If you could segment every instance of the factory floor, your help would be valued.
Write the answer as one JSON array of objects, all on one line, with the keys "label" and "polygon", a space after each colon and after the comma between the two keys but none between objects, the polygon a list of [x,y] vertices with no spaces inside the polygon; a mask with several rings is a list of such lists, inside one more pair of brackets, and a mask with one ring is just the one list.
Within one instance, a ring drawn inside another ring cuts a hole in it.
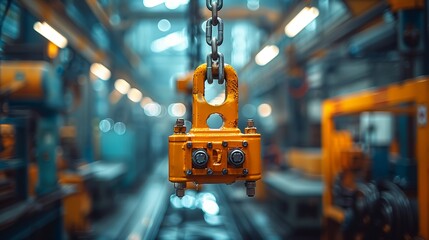
[{"label": "factory floor", "polygon": [[115,202],[110,211],[93,217],[93,236],[97,239],[107,240],[116,239],[128,239],[132,240],[143,239],[255,239],[320,239],[318,231],[294,232],[286,222],[279,217],[279,213],[275,209],[271,209],[269,201],[247,197],[242,182],[230,185],[204,185],[199,191],[187,190],[185,198],[180,199],[175,196],[173,185],[167,181],[167,161],[163,161],[156,167],[155,171],[143,181],[145,183],[115,197]]}]

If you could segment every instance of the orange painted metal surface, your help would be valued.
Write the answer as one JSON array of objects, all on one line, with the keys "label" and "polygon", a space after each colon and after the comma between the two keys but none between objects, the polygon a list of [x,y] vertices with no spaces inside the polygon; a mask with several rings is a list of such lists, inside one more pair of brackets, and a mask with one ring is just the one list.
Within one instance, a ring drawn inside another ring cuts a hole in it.
[{"label": "orange painted metal surface", "polygon": [[24,61],[3,61],[0,65],[0,86],[2,86],[0,92],[7,91],[14,94],[9,95],[11,99],[38,100],[44,97],[43,76],[47,69],[48,63],[44,62]]},{"label": "orange painted metal surface", "polygon": [[388,0],[389,3],[392,10],[393,11],[403,10],[408,9],[423,9],[424,7],[424,1],[422,0]]},{"label": "orange painted metal surface", "polygon": [[62,184],[71,184],[75,186],[76,192],[68,196],[63,199],[64,217],[64,224],[67,231],[71,233],[83,233],[91,231],[91,223],[89,218],[92,208],[92,200],[89,192],[85,184],[85,180],[80,176],[76,174],[71,173],[59,172],[59,182]]},{"label": "orange painted metal surface", "polygon": [[[175,126],[175,133],[169,137],[169,181],[176,183],[181,183],[194,182],[198,184],[207,183],[232,183],[237,180],[250,181],[255,181],[261,179],[261,149],[260,134],[256,133],[256,128],[252,127],[246,128],[243,134],[238,127],[238,79],[235,71],[230,65],[225,65],[226,87],[226,100],[220,105],[215,106],[207,103],[204,96],[205,90],[204,85],[206,73],[206,64],[202,64],[195,71],[193,77],[193,110],[192,127],[188,134],[180,127]],[[201,148],[208,153],[208,161],[205,167],[194,167],[192,159],[192,153]],[[245,159],[241,166],[232,166],[228,161],[228,156],[233,149],[239,149],[244,153]],[[207,120],[210,115],[215,113],[219,114],[222,118],[223,122],[223,126],[218,129],[210,129],[207,124]],[[208,173],[209,169],[213,172]]]},{"label": "orange painted metal surface", "polygon": [[[334,117],[344,115],[355,114],[367,111],[385,111],[395,113],[405,113],[416,114],[416,119],[422,118],[421,113],[414,110],[421,108],[428,110],[429,106],[429,78],[417,78],[419,79],[409,80],[399,84],[394,84],[382,89],[376,90],[366,91],[343,97],[325,100],[322,107],[322,138],[323,160],[322,165],[325,188],[323,196],[323,212],[325,219],[330,219],[341,221],[344,219],[344,214],[341,209],[337,208],[333,203],[332,187],[337,173],[345,167],[341,163],[341,156],[335,148],[337,147],[334,140],[338,134],[335,128],[334,121]],[[418,188],[419,228],[419,235],[425,239],[429,239],[429,190],[428,186],[429,180],[429,152],[427,146],[429,142],[429,128],[426,115],[422,121],[418,121],[416,129],[416,144],[415,149],[417,161]],[[407,102],[406,107],[400,105]]]},{"label": "orange painted metal surface", "polygon": [[[91,231],[91,223],[89,218],[92,208],[92,201],[90,193],[85,185],[85,181],[82,176],[72,173],[62,172],[58,172],[59,180],[59,184],[74,185],[76,191],[73,193],[64,197],[62,201],[63,201],[64,218],[64,225],[67,231],[72,234],[77,233],[86,233]],[[39,170],[36,164],[30,164],[29,169],[29,190],[28,188],[29,195],[35,197],[36,194],[35,191],[38,179]]]}]

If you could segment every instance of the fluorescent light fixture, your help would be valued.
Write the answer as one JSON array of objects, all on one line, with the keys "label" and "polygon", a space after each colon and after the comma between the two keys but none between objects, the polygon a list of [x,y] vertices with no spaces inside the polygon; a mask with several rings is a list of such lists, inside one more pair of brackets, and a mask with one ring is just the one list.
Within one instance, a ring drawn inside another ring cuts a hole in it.
[{"label": "fluorescent light fixture", "polygon": [[103,65],[99,63],[93,63],[90,68],[90,72],[96,76],[97,77],[103,80],[107,80],[111,77],[111,73],[110,70]]},{"label": "fluorescent light fixture", "polygon": [[184,33],[184,31],[177,31],[166,36],[153,41],[151,45],[151,49],[152,51],[157,53],[162,52],[173,47],[179,46],[188,44],[187,43],[187,38]]},{"label": "fluorescent light fixture", "polygon": [[168,110],[169,115],[173,117],[183,117],[185,115],[186,111],[186,106],[182,103],[174,103],[169,105]]},{"label": "fluorescent light fixture", "polygon": [[144,6],[148,8],[152,8],[162,4],[166,1],[164,0],[143,0],[143,2]]},{"label": "fluorescent light fixture", "polygon": [[258,112],[259,116],[263,118],[267,117],[271,115],[272,111],[271,105],[267,104],[268,103],[264,103],[258,106]]},{"label": "fluorescent light fixture", "polygon": [[273,45],[266,45],[255,57],[255,61],[258,65],[263,66],[270,62],[273,59],[279,54],[279,49],[277,46]]},{"label": "fluorescent light fixture", "polygon": [[165,5],[168,9],[173,10],[174,10],[181,6],[181,5],[180,1],[176,0],[166,0],[165,3]]},{"label": "fluorescent light fixture", "polygon": [[144,111],[147,116],[157,117],[158,116],[161,114],[161,110],[162,110],[160,105],[159,104],[155,102],[151,102],[151,103],[146,104],[144,108]]},{"label": "fluorescent light fixture", "polygon": [[57,47],[62,48],[66,47],[68,42],[66,38],[45,22],[41,23],[42,22],[37,22],[33,25],[33,29],[47,39],[57,46]]},{"label": "fluorescent light fixture", "polygon": [[172,10],[176,9],[182,5],[185,5],[189,3],[189,0],[143,0],[143,2],[144,6],[148,8],[152,8],[160,5],[164,3],[167,8],[171,10]]},{"label": "fluorescent light fixture", "polygon": [[300,11],[286,26],[284,30],[285,30],[285,34],[289,37],[293,37],[295,36],[310,23],[319,15],[319,11],[317,8],[313,7],[306,7]]},{"label": "fluorescent light fixture", "polygon": [[130,100],[134,102],[139,102],[142,98],[142,94],[139,90],[135,88],[131,88],[128,92],[127,95]]},{"label": "fluorescent light fixture", "polygon": [[130,84],[126,81],[123,79],[118,79],[117,81],[116,79],[114,86],[116,90],[120,93],[124,95],[125,94],[127,94],[130,89]]},{"label": "fluorescent light fixture", "polygon": [[161,19],[158,23],[158,29],[163,32],[165,32],[171,29],[171,25],[170,21],[169,21],[166,19]]}]

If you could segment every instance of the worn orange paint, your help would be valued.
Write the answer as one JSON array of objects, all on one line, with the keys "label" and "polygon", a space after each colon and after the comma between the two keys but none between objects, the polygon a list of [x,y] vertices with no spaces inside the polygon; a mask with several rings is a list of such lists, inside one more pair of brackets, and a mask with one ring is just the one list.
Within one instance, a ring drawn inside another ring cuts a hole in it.
[{"label": "worn orange paint", "polygon": [[[225,65],[226,87],[226,100],[220,105],[214,106],[207,103],[204,96],[205,90],[204,85],[206,73],[206,64],[202,64],[195,71],[193,77],[193,116],[192,127],[188,133],[178,133],[174,134],[169,137],[169,181],[176,183],[194,182],[199,184],[206,183],[232,183],[237,180],[254,181],[261,179],[261,150],[260,135],[251,129],[242,134],[238,126],[238,79],[235,70],[229,65]],[[192,168],[192,154],[193,150],[201,148],[206,149],[209,156],[207,167],[203,169]],[[242,167],[235,167],[229,166],[227,161],[228,151],[235,148],[240,148],[245,154],[245,160]],[[212,113],[217,113],[222,117],[224,124],[220,129],[210,129],[206,121]],[[187,169],[191,169],[193,174],[188,176],[184,173]],[[213,171],[213,175],[207,175],[207,168],[211,168]],[[222,141],[228,141],[228,147],[222,146]],[[222,175],[222,169],[228,169],[228,174]],[[192,148],[187,148],[187,142],[192,142]],[[212,142],[212,148],[207,148],[207,142]],[[243,169],[248,169],[248,175],[243,175]],[[243,141],[247,141],[248,145],[247,147],[242,146]]]}]

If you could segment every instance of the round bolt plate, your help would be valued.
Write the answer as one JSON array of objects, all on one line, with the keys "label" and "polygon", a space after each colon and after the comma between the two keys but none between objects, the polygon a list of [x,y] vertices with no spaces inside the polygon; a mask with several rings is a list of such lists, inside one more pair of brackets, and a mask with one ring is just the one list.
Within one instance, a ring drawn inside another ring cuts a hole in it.
[{"label": "round bolt plate", "polygon": [[229,163],[237,167],[243,164],[245,160],[245,156],[244,152],[240,149],[235,149],[229,152],[229,158],[228,156]]},{"label": "round bolt plate", "polygon": [[208,155],[205,149],[198,149],[193,152],[192,157],[193,164],[197,167],[205,167],[206,163],[207,164],[209,156]]}]

